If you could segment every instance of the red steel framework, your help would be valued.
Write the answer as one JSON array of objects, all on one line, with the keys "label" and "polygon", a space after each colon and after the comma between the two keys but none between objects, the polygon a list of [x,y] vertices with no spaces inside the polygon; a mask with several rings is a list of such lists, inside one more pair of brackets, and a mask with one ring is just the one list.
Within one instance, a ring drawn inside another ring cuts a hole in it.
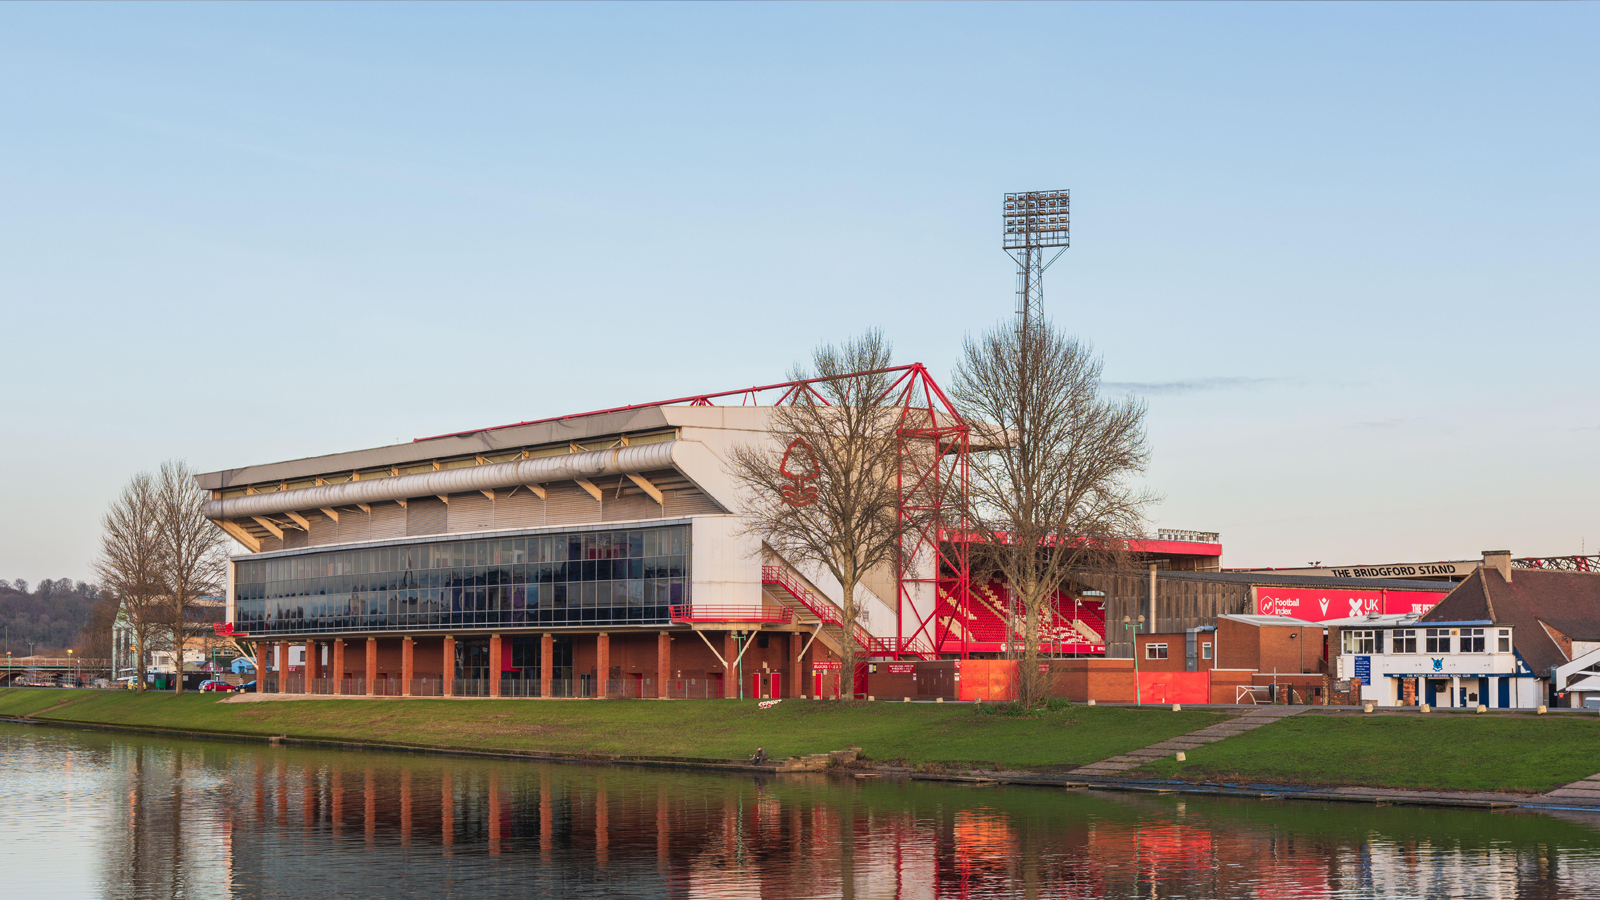
[{"label": "red steel framework", "polygon": [[[941,575],[956,582],[955,609],[964,614],[970,599],[970,569],[966,542],[939,540],[946,533],[967,534],[965,514],[968,481],[969,428],[923,364],[916,363],[831,377],[818,377],[532,420],[417,439],[422,441],[605,414],[674,405],[713,406],[716,399],[739,396],[743,405],[758,405],[758,395],[781,390],[775,406],[791,403],[803,396],[825,404],[827,400],[811,386],[819,383],[878,375],[894,376],[880,399],[897,407],[898,463],[897,467],[898,517],[907,530],[896,559],[896,638],[857,638],[868,655],[936,659],[951,626],[938,624],[938,582]],[[925,615],[918,607],[917,591],[926,593]]]}]

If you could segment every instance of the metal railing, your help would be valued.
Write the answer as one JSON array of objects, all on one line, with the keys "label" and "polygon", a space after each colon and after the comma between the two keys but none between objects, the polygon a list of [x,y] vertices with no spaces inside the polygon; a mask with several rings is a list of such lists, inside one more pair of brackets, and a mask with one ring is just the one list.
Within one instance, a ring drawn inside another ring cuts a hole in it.
[{"label": "metal railing", "polygon": [[[818,597],[781,566],[764,565],[762,569],[764,583],[779,585],[812,613],[826,626],[843,628],[842,614],[830,600]],[[897,637],[881,638],[873,635],[857,622],[850,629],[857,645],[869,655],[895,656],[905,654],[930,659],[937,656],[930,641],[925,641],[920,635],[915,641]]]},{"label": "metal railing", "polygon": [[1165,541],[1207,543],[1220,543],[1220,533],[1195,531],[1191,530],[1162,528],[1157,530],[1157,540]]},{"label": "metal railing", "polygon": [[671,606],[670,616],[673,622],[737,622],[760,623],[786,623],[793,620],[793,613],[788,607],[763,605],[729,605],[687,604]]},{"label": "metal railing", "polygon": [[702,679],[674,679],[666,682],[668,699],[723,699],[723,684],[722,680]]},{"label": "metal railing", "polygon": [[431,678],[414,678],[411,682],[411,696],[416,697],[436,697],[443,696],[443,679]]}]

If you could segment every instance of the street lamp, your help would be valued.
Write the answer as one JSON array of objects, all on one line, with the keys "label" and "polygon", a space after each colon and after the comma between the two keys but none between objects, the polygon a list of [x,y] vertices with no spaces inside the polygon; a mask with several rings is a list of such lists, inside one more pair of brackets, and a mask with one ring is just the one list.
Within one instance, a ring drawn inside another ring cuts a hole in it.
[{"label": "street lamp", "polygon": [[74,652],[73,648],[68,648],[69,669],[71,670],[73,687],[77,687],[78,683]]},{"label": "street lamp", "polygon": [[1142,706],[1142,696],[1139,683],[1138,652],[1137,635],[1138,631],[1145,623],[1145,616],[1141,614],[1132,622],[1128,616],[1123,616],[1123,627],[1133,630],[1133,653],[1136,699],[1136,704]]}]

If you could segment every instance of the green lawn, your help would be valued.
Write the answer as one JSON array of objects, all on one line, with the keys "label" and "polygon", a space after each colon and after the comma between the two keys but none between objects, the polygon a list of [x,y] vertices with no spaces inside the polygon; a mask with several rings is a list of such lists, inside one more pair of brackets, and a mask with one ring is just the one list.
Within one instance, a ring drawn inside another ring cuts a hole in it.
[{"label": "green lawn", "polygon": [[840,703],[792,700],[763,712],[751,701],[315,700],[224,704],[218,695],[108,692],[92,694],[45,717],[54,720],[156,727],[196,731],[422,745],[443,748],[555,752],[564,754],[733,759],[749,756],[759,744],[775,758],[860,746],[873,761],[1001,766],[1010,769],[1051,770],[1085,764],[1210,725],[1225,718],[1212,712],[1073,707],[1027,717],[998,715],[960,704]]},{"label": "green lawn", "polygon": [[43,688],[0,688],[0,716],[26,716],[66,702],[85,698],[88,694],[84,691]]},{"label": "green lawn", "polygon": [[1298,784],[1378,786],[1429,789],[1542,793],[1600,771],[1600,719],[1562,716],[1333,716],[1302,714],[1187,753],[1187,762],[1179,763],[1170,757],[1141,768],[1138,773],[1198,781],[1253,781]]}]

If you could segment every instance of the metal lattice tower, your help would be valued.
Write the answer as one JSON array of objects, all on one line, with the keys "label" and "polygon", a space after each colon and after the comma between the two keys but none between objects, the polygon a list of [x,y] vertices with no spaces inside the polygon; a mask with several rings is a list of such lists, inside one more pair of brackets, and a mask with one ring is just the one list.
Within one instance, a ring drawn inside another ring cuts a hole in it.
[{"label": "metal lattice tower", "polygon": [[[1003,248],[1018,264],[1016,303],[1017,324],[1020,332],[1030,323],[1042,306],[1043,273],[1070,245],[1069,190],[1053,190],[1010,193],[1005,194],[1003,213]],[[1046,259],[1049,250],[1055,252]]]}]

